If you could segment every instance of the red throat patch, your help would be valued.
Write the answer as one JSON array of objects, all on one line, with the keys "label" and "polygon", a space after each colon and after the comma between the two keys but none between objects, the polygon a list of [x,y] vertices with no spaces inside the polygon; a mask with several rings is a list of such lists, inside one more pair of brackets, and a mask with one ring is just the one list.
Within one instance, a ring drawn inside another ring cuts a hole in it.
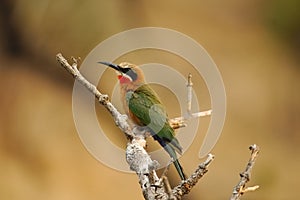
[{"label": "red throat patch", "polygon": [[128,78],[124,76],[120,75],[116,76],[118,77],[120,84],[129,83],[132,81]]}]

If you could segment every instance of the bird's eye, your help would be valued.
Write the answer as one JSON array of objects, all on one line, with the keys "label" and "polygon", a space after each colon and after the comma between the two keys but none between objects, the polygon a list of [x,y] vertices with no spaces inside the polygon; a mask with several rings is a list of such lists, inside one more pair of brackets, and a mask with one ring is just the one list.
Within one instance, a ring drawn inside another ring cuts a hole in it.
[{"label": "bird's eye", "polygon": [[130,77],[131,80],[133,81],[137,80],[137,74],[135,70],[132,68],[128,66],[130,65],[122,65],[124,66],[120,67],[120,71],[127,76]]}]

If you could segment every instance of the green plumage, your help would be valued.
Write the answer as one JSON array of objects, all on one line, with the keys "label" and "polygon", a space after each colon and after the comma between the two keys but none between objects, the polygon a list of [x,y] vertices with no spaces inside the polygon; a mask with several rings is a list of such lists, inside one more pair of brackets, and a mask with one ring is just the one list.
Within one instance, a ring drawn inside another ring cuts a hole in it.
[{"label": "green plumage", "polygon": [[177,159],[176,151],[181,154],[182,152],[182,148],[177,140],[174,135],[174,130],[169,123],[167,114],[164,107],[157,96],[157,95],[147,84],[140,86],[140,87],[134,91],[127,91],[126,96],[126,101],[128,105],[130,111],[139,121],[135,123],[145,126],[149,128],[153,138],[159,142],[172,158],[175,166],[182,180],[184,180],[185,176],[181,167]]},{"label": "green plumage", "polygon": [[182,152],[182,148],[177,140],[174,135],[174,130],[169,124],[168,117],[164,108],[155,92],[146,84],[142,84],[145,83],[143,73],[136,65],[125,62],[121,63],[118,65],[112,63],[106,62],[98,62],[110,67],[122,74],[117,76],[121,85],[121,92],[123,95],[126,91],[125,98],[125,103],[123,99],[123,101],[129,109],[129,115],[133,122],[137,124],[137,125],[146,126],[149,128],[153,138],[159,142],[162,147],[166,150],[171,157],[176,168],[182,180],[185,180],[185,175],[181,166],[177,159],[176,151],[181,154]]}]

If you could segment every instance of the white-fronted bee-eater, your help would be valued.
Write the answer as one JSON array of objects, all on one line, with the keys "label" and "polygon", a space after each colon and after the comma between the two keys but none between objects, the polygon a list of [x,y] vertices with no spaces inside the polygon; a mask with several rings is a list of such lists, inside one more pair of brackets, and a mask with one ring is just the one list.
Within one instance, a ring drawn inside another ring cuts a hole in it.
[{"label": "white-fronted bee-eater", "polygon": [[176,168],[181,179],[185,180],[186,178],[182,168],[178,160],[176,152],[180,154],[182,153],[182,148],[178,141],[175,137],[174,133],[174,129],[170,126],[168,117],[165,108],[162,104],[158,96],[150,86],[146,84],[142,70],[136,65],[125,62],[118,65],[112,63],[104,62],[98,62],[112,68],[118,72],[118,77],[120,85],[121,93],[121,99],[126,113],[134,124],[138,126],[146,126],[149,131],[151,135],[166,151],[172,159],[172,161]]}]

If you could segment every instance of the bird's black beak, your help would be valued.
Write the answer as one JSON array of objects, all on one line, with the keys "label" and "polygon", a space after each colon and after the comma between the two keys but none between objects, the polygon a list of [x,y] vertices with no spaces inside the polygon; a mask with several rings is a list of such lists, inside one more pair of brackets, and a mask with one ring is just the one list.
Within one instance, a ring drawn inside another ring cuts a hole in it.
[{"label": "bird's black beak", "polygon": [[106,62],[97,62],[99,63],[110,67],[122,73],[124,73],[123,70],[124,72],[123,68],[118,65],[112,63]]}]

